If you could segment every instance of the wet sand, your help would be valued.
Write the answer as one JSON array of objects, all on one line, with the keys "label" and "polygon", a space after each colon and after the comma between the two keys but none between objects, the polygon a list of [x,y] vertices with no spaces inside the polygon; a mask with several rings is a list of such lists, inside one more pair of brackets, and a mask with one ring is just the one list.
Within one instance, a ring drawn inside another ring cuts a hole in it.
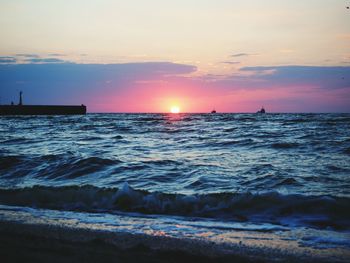
[{"label": "wet sand", "polygon": [[253,261],[239,257],[208,257],[186,253],[182,251],[171,251],[153,250],[142,245],[128,249],[123,250],[97,239],[90,242],[75,242],[53,239],[41,238],[25,235],[14,235],[1,233],[0,242],[0,256],[3,262],[49,262],[53,263],[58,262],[144,262],[233,262],[251,262]]},{"label": "wet sand", "polygon": [[1,262],[48,262],[52,263],[61,262],[139,262],[143,263],[148,262],[179,262],[183,263],[192,262],[285,262],[337,262],[335,258],[322,259],[310,257],[299,257],[295,255],[289,255],[285,251],[271,250],[262,250],[245,247],[227,250],[223,247],[205,242],[195,242],[188,240],[181,240],[164,237],[158,237],[125,233],[110,233],[91,230],[73,229],[65,229],[55,226],[45,226],[21,224],[6,222],[0,222],[0,254]]},{"label": "wet sand", "polygon": [[[96,214],[54,211],[2,206],[0,210],[0,262],[142,262],[236,262],[346,262],[350,255],[350,250],[346,247],[339,245],[338,241],[344,242],[349,239],[347,233],[340,236],[330,236],[331,232],[304,229],[298,230],[261,231],[257,230],[242,230],[230,228],[216,229],[207,222],[186,221],[174,218],[148,217],[137,216]],[[335,239],[333,245],[312,241],[315,237],[322,240],[321,235]]]},{"label": "wet sand", "polygon": [[[137,237],[125,236],[125,242],[128,243],[127,239],[131,238],[135,244],[128,248],[123,248],[125,243],[120,247],[116,244],[109,243],[104,232],[103,237],[104,241],[99,234],[87,231],[69,230],[71,231],[67,236],[59,234],[60,230],[56,228],[51,229],[52,233],[42,236],[43,230],[35,226],[21,225],[21,226],[8,223],[0,223],[0,257],[2,262],[49,262],[53,263],[60,262],[153,262],[181,262],[181,263],[194,262],[266,262],[263,260],[254,259],[237,255],[204,255],[195,249],[192,253],[185,250],[175,249],[153,249],[143,244],[144,237],[140,237],[139,242]],[[74,241],[68,240],[75,235]],[[86,237],[79,240],[82,235]],[[95,235],[94,239],[91,235]],[[212,249],[208,248],[208,252]]]}]

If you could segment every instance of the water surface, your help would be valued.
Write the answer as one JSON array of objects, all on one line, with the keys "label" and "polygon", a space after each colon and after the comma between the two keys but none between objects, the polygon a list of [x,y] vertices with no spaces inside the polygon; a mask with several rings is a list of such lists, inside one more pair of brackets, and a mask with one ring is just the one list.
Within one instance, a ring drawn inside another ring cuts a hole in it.
[{"label": "water surface", "polygon": [[113,214],[123,213],[165,216],[178,216],[186,218],[200,218],[221,223],[246,223],[269,229],[273,226],[291,228],[306,227],[312,229],[346,232],[350,231],[350,114],[89,114],[85,116],[50,116],[0,117],[0,204],[67,211]]}]

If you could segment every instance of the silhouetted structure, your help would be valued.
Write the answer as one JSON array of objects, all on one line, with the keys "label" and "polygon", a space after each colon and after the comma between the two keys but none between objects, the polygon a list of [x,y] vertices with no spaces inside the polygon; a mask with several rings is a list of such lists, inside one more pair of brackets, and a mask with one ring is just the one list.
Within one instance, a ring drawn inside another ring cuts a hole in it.
[{"label": "silhouetted structure", "polygon": [[215,109],[211,111],[212,114],[216,113],[216,110]]},{"label": "silhouetted structure", "polygon": [[20,94],[19,103],[20,104],[16,105],[11,101],[11,105],[0,105],[0,115],[82,115],[87,113],[87,107],[83,104],[79,106],[54,105],[23,105],[23,99],[22,95],[23,93],[21,90]]},{"label": "silhouetted structure", "polygon": [[21,90],[20,93],[19,104],[18,105],[22,106],[23,104],[22,96],[23,92]]},{"label": "silhouetted structure", "polygon": [[266,112],[263,106],[261,109],[262,110],[257,111],[257,113],[265,114]]}]

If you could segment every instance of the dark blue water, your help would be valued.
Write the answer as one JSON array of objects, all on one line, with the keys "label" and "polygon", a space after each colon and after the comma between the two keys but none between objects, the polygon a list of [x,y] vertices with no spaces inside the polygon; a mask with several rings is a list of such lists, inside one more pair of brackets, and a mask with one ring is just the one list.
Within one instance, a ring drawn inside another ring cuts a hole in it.
[{"label": "dark blue water", "polygon": [[122,212],[159,215],[182,216],[189,218],[208,218],[221,221],[265,223],[287,226],[308,227],[319,229],[333,229],[337,231],[350,231],[350,114],[133,114],[89,114],[85,116],[16,117],[0,117],[0,204],[83,212],[96,212],[110,214]]}]

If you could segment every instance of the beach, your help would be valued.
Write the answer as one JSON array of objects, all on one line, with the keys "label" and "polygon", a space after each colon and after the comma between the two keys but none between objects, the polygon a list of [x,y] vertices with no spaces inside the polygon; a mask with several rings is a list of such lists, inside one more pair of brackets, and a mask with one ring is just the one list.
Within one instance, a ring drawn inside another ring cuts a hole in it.
[{"label": "beach", "polygon": [[0,0],[0,263],[76,263],[108,262],[129,263],[285,263],[350,263],[350,1],[206,0],[147,1],[131,0],[49,0]]},{"label": "beach", "polygon": [[[100,214],[81,214],[42,210],[37,212],[30,209],[7,207],[2,206],[0,210],[1,256],[7,262],[15,262],[22,259],[28,262],[97,262],[161,262],[191,262],[195,261],[210,262],[347,262],[350,254],[346,246],[338,246],[343,242],[347,242],[349,235],[340,235],[331,231],[324,233],[320,231],[301,231],[293,233],[282,229],[278,231],[247,228],[245,230],[232,228],[218,229],[205,227],[209,222],[193,221],[186,221],[178,218],[170,219],[162,219],[151,217],[120,215],[106,217]],[[324,239],[321,243],[312,239]],[[98,224],[95,218],[100,218]]]}]

